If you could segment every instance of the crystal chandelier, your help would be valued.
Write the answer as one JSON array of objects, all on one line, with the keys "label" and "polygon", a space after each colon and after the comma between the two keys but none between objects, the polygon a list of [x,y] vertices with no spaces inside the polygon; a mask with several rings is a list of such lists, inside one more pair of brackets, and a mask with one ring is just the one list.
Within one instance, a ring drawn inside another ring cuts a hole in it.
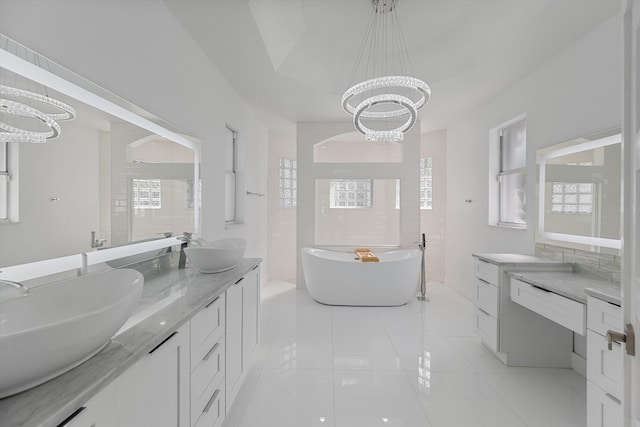
[{"label": "crystal chandelier", "polygon": [[[61,128],[57,121],[75,119],[76,111],[70,106],[50,96],[46,86],[38,85],[31,81],[23,83],[30,87],[36,85],[39,90],[35,91],[17,88],[18,79],[16,75],[13,81],[17,84],[12,86],[0,84],[0,142],[33,143],[42,143],[60,136]],[[28,60],[30,53],[35,64],[39,66],[39,59],[35,53],[15,43],[16,57],[19,50],[23,52],[24,60]],[[0,67],[0,75],[2,83],[7,83],[10,78],[10,73]],[[9,39],[4,38],[7,48],[2,48],[8,52]]]},{"label": "crystal chandelier", "polygon": [[[352,115],[355,128],[364,135],[367,141],[378,141],[401,142],[404,138],[404,134],[412,128],[417,119],[417,112],[429,101],[431,93],[430,88],[424,81],[407,75],[410,62],[396,12],[397,0],[372,0],[373,6],[368,26],[354,66],[350,81],[351,87],[342,95],[342,107],[348,114]],[[353,85],[357,77],[361,82]],[[368,59],[362,60],[366,53]]]}]

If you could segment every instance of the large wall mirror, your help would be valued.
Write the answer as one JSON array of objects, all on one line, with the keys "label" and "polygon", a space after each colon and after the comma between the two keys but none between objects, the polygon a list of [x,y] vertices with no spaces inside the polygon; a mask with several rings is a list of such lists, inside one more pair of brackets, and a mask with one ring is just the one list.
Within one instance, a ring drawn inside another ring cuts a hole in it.
[{"label": "large wall mirror", "polygon": [[621,182],[621,130],[614,130],[580,138],[540,150],[537,154],[539,165],[539,211],[537,241],[587,250],[617,253],[621,246],[621,207],[622,203]]},{"label": "large wall mirror", "polygon": [[[141,241],[190,232],[199,232],[199,142],[129,103],[22,46],[0,35],[0,84],[4,89],[1,97],[43,110],[49,107],[35,100],[9,94],[6,88],[17,88],[56,99],[76,109],[76,119],[59,121],[61,131],[58,137],[44,143],[0,142],[0,163],[3,167],[0,179],[0,205],[4,204],[6,210],[0,213],[0,267],[48,259]],[[42,120],[27,115],[11,114],[3,106],[0,121],[11,126],[33,130],[43,126]]]}]

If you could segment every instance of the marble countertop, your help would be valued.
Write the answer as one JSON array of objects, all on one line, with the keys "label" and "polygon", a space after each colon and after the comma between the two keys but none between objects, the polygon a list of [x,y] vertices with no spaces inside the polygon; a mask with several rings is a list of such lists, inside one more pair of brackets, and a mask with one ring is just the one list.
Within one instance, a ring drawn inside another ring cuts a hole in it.
[{"label": "marble countertop", "polygon": [[584,304],[587,304],[587,294],[620,306],[621,303],[621,288],[619,283],[592,276],[570,272],[510,272],[509,275],[525,282],[553,292]]},{"label": "marble countertop", "polygon": [[556,265],[567,264],[560,261],[539,257],[534,255],[507,253],[489,253],[475,254],[474,252],[473,256],[477,258],[496,265],[511,265],[526,266],[530,265],[534,266],[551,265]]},{"label": "marble countertop", "polygon": [[32,389],[0,400],[0,424],[4,427],[55,427],[121,374],[143,357],[149,351],[181,326],[206,305],[242,277],[261,263],[261,258],[242,259],[234,269],[215,274],[202,274],[193,268],[179,270],[175,269],[145,282],[141,299],[134,313],[106,347],[86,362],[58,377]]}]

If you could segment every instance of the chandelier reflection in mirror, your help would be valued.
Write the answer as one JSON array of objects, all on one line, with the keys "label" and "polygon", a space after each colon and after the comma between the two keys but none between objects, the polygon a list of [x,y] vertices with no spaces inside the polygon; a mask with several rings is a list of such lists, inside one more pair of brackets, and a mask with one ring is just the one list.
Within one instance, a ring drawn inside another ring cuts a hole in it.
[{"label": "chandelier reflection in mirror", "polygon": [[[56,138],[61,134],[61,128],[58,121],[75,119],[76,111],[70,106],[50,96],[48,87],[20,77],[4,68],[0,68],[0,142],[33,143],[43,143]],[[5,37],[1,48],[7,53],[13,55],[15,60],[28,62],[41,67],[40,58],[32,51]]]},{"label": "chandelier reflection in mirror", "polygon": [[[417,119],[417,112],[428,103],[431,95],[430,87],[423,81],[417,78],[408,76],[407,71],[411,74],[411,66],[407,50],[396,12],[397,0],[372,0],[372,11],[362,44],[358,53],[350,81],[351,86],[342,96],[342,107],[348,114],[352,115],[355,128],[364,135],[367,141],[377,141],[400,142],[404,140],[404,134],[412,128]],[[358,78],[361,83],[353,84]]]}]

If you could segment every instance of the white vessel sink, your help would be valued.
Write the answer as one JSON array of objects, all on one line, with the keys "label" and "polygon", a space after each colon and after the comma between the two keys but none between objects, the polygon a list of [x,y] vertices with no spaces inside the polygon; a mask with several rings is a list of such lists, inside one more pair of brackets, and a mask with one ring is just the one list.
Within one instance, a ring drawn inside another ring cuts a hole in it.
[{"label": "white vessel sink", "polygon": [[243,256],[246,248],[246,240],[239,238],[227,238],[209,242],[199,239],[194,240],[193,245],[184,249],[186,255],[193,265],[202,273],[213,273],[225,271],[234,268]]},{"label": "white vessel sink", "polygon": [[67,371],[87,360],[108,344],[112,336],[125,322],[137,305],[141,296],[144,279],[140,273],[131,269],[121,269],[87,275],[52,283],[31,290],[28,296],[0,300],[0,399],[38,385]]}]

